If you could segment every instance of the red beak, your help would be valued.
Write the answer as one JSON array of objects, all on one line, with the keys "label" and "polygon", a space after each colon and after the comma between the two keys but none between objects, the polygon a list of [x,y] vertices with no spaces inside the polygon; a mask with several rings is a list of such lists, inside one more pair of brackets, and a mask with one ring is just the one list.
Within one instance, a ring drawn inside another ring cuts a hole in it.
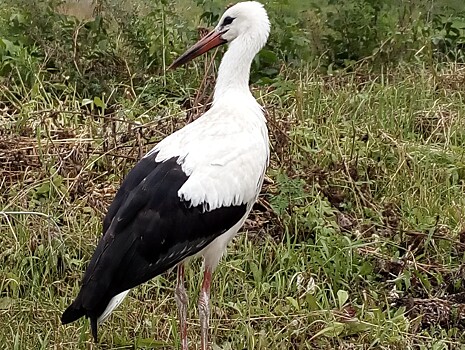
[{"label": "red beak", "polygon": [[210,50],[227,42],[225,39],[221,38],[222,33],[215,30],[213,30],[190,48],[170,65],[167,69],[174,69],[190,61],[196,57],[201,55],[206,52]]}]

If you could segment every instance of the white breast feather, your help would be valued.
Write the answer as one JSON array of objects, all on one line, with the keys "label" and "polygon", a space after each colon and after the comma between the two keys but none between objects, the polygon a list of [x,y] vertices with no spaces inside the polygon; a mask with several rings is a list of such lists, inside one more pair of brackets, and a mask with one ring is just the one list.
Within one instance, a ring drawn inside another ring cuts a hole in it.
[{"label": "white breast feather", "polygon": [[187,126],[164,139],[145,156],[158,152],[156,161],[160,162],[175,157],[179,157],[178,163],[189,178],[177,193],[181,199],[191,202],[192,206],[204,205],[205,210],[212,210],[224,206],[246,204],[250,206],[255,202],[261,187],[269,156],[268,135],[264,117],[261,109],[254,99],[252,103],[240,106],[236,103],[230,104],[215,105],[203,116]]}]

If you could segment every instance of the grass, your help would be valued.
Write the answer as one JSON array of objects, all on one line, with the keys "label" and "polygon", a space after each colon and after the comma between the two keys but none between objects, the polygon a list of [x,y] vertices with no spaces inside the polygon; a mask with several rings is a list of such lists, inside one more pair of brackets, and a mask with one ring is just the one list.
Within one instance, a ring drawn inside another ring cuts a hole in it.
[{"label": "grass", "polygon": [[[429,68],[412,66],[369,75],[358,72],[324,76],[307,69],[286,71],[270,86],[254,86],[254,94],[268,108],[272,150],[272,160],[263,194],[243,232],[230,246],[215,275],[212,290],[212,349],[462,349],[465,310],[462,260],[465,249],[464,222],[465,132],[463,94],[459,85],[465,74],[463,67]],[[122,178],[139,156],[165,135],[185,124],[179,106],[171,101],[150,114],[136,113],[144,109],[134,101],[131,106],[132,114],[122,109],[106,113],[103,108],[81,109],[81,100],[70,98],[65,102],[41,89],[36,94],[26,93],[18,101],[9,97],[25,91],[5,91],[1,118],[4,125],[0,143],[1,178],[0,203],[0,324],[0,343],[11,349],[150,348],[171,349],[179,347],[174,296],[174,272],[167,273],[135,289],[101,329],[101,345],[93,345],[85,320],[61,327],[59,317],[78,291],[81,275],[101,233],[101,220]],[[189,296],[189,337],[192,345],[199,344],[199,326],[196,309],[200,263],[194,262],[187,273]]]},{"label": "grass", "polygon": [[[374,72],[360,67],[353,71],[324,74],[312,66],[281,65],[279,74],[253,84],[253,93],[267,109],[273,155],[262,194],[241,234],[234,240],[216,272],[212,288],[212,313],[211,330],[214,349],[464,349],[465,290],[463,262],[465,250],[464,200],[465,162],[465,110],[463,87],[465,67],[451,64],[433,66],[416,62]],[[214,79],[203,71],[209,64],[200,59],[185,69],[165,73],[157,64],[164,63],[181,48],[165,43],[196,32],[168,20],[176,14],[168,6],[166,12],[154,11],[135,23],[137,36],[128,41],[112,27],[75,21],[67,17],[35,16],[47,24],[52,18],[62,35],[49,33],[36,43],[47,53],[45,59],[35,45],[19,40],[3,59],[0,80],[0,307],[0,344],[9,349],[112,349],[141,348],[172,349],[180,347],[174,296],[175,273],[169,272],[137,288],[100,329],[101,344],[92,343],[87,320],[64,326],[60,324],[61,313],[77,294],[82,274],[101,234],[101,221],[125,174],[145,152],[165,136],[182,127],[205,109]],[[201,263],[195,260],[186,272],[189,297],[189,338],[193,349],[200,343],[197,304]],[[10,20],[17,9],[5,7],[0,26],[21,37],[23,20]],[[164,47],[162,60],[155,49],[146,68],[136,58],[153,40]],[[166,33],[159,37],[160,24]]]}]

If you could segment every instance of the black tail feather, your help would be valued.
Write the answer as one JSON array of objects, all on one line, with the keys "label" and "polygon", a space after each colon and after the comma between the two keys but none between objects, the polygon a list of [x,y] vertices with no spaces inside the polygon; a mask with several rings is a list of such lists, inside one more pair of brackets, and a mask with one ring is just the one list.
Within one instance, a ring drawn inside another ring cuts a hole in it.
[{"label": "black tail feather", "polygon": [[91,328],[92,336],[93,336],[95,343],[98,343],[98,339],[97,322],[97,318],[92,317],[90,318]]},{"label": "black tail feather", "polygon": [[[75,321],[84,316],[88,316],[86,311],[84,308],[75,306],[75,303],[73,303],[65,310],[61,318],[62,325],[63,324],[67,324]],[[97,322],[97,318],[95,317],[90,316],[90,322],[92,335],[96,343],[98,342]]]},{"label": "black tail feather", "polygon": [[75,303],[73,303],[66,309],[62,315],[61,320],[62,324],[67,324],[77,320],[82,317],[87,315],[86,314],[86,310],[84,308],[80,307],[76,307]]}]

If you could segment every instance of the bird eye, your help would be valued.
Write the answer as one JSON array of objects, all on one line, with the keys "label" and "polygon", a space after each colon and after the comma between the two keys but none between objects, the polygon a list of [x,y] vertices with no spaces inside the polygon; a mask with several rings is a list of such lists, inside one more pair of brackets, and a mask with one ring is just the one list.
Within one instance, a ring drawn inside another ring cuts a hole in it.
[{"label": "bird eye", "polygon": [[231,24],[234,20],[235,18],[228,16],[226,17],[225,17],[223,22],[222,25],[225,26]]}]

